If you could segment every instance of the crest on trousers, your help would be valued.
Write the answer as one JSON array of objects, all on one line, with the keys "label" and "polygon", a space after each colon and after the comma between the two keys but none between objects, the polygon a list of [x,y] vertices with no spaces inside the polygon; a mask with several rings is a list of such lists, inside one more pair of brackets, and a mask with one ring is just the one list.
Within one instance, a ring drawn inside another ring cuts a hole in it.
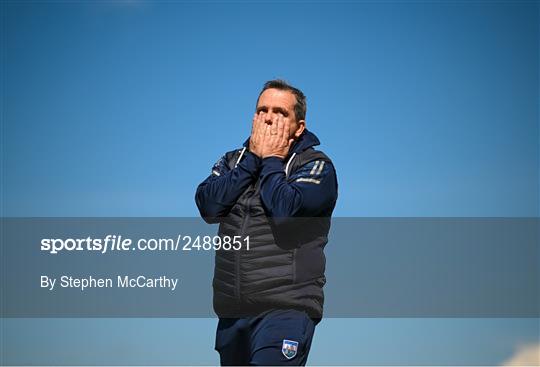
[{"label": "crest on trousers", "polygon": [[295,341],[284,339],[282,345],[282,352],[284,356],[288,359],[291,359],[295,357],[297,353],[299,343]]}]

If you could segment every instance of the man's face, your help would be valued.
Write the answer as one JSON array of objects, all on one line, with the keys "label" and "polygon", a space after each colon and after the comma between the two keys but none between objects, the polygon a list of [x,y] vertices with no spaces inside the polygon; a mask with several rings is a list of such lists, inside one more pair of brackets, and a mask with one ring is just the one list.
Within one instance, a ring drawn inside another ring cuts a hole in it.
[{"label": "man's face", "polygon": [[263,114],[266,123],[270,125],[277,123],[277,118],[281,116],[288,127],[289,133],[289,138],[295,139],[299,137],[305,128],[305,121],[301,120],[297,121],[295,116],[294,107],[296,103],[296,98],[294,94],[289,91],[270,88],[266,90],[261,94],[257,104],[256,112],[260,115]]}]

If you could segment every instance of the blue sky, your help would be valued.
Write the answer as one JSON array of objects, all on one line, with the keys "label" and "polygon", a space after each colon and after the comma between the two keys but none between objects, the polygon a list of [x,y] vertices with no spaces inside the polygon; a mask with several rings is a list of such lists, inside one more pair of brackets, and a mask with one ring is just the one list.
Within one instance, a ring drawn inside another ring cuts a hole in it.
[{"label": "blue sky", "polygon": [[[2,216],[195,216],[194,187],[209,173],[210,167],[223,152],[237,147],[248,137],[256,97],[264,81],[281,76],[303,90],[308,98],[307,126],[322,140],[321,148],[331,156],[338,170],[340,195],[335,215],[352,217],[453,216],[539,217],[539,10],[537,1],[419,2],[340,2],[310,1],[278,2],[139,2],[135,1],[69,2],[2,2]],[[539,341],[539,319],[327,319],[317,328],[310,364],[498,364],[511,356],[520,344]],[[103,364],[217,363],[217,355],[212,350],[215,320],[198,319],[6,320],[8,363]]]}]

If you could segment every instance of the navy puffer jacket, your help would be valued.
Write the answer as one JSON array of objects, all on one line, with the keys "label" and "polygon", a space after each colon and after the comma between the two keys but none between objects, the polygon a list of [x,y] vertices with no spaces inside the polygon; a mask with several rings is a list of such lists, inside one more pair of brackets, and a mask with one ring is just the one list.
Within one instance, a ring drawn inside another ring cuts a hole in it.
[{"label": "navy puffer jacket", "polygon": [[216,251],[213,286],[214,292],[214,309],[219,317],[248,317],[273,309],[296,309],[304,311],[314,318],[321,318],[323,313],[325,274],[325,258],[323,250],[328,241],[331,215],[336,203],[338,185],[334,167],[330,159],[323,153],[312,147],[321,144],[314,134],[306,130],[292,146],[287,158],[283,160],[276,157],[262,159],[249,152],[248,139],[242,148],[225,153],[212,168],[212,174],[197,187],[196,202],[202,217],[209,223],[219,223],[219,236],[249,236],[249,249]]}]

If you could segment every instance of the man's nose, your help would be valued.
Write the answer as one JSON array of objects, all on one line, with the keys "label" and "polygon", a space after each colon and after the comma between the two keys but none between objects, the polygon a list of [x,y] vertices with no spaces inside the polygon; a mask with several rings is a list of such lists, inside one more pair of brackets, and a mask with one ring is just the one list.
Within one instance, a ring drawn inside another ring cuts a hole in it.
[{"label": "man's nose", "polygon": [[269,112],[268,111],[265,115],[265,123],[270,124],[272,124],[273,120],[273,113]]}]

